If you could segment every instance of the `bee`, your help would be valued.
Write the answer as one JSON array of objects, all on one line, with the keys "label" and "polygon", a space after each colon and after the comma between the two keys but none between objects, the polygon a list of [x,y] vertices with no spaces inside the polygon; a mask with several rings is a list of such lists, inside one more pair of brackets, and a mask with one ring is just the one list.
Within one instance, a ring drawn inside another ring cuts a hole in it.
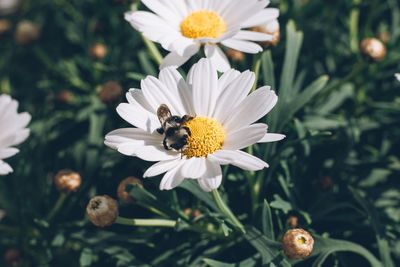
[{"label": "bee", "polygon": [[166,104],[161,104],[157,110],[157,115],[161,125],[162,126],[156,130],[160,134],[164,134],[163,145],[166,150],[174,150],[182,152],[186,147],[188,142],[188,138],[191,134],[190,129],[183,125],[194,117],[189,115],[184,115],[183,117],[172,115],[170,110]]}]

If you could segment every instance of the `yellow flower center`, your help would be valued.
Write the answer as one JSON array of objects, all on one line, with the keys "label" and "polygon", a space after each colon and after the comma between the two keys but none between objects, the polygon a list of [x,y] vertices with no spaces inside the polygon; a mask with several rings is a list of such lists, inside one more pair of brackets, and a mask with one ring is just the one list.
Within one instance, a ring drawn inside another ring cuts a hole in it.
[{"label": "yellow flower center", "polygon": [[201,10],[203,11],[197,11],[192,13],[183,20],[180,25],[182,35],[188,38],[196,39],[197,38],[216,38],[222,35],[226,30],[226,26],[224,20],[217,14],[213,12],[209,11]]},{"label": "yellow flower center", "polygon": [[222,148],[225,138],[225,131],[222,125],[216,120],[211,118],[205,117],[196,117],[189,121],[185,125],[191,130],[191,135],[188,139],[187,147],[182,153],[189,158],[194,157],[204,157]]}]

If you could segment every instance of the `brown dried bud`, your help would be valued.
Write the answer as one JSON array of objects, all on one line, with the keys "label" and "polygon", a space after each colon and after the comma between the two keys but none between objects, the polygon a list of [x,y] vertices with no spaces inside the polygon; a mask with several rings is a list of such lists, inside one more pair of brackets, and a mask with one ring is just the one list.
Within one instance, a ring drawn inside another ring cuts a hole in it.
[{"label": "brown dried bud", "polygon": [[188,218],[192,213],[192,209],[190,208],[185,208],[183,211],[183,212]]},{"label": "brown dried bud", "polygon": [[373,38],[366,38],[361,42],[360,46],[362,53],[369,58],[375,61],[381,61],[385,58],[387,51],[385,46],[379,39]]},{"label": "brown dried bud", "polygon": [[314,240],[312,236],[306,231],[300,228],[296,229],[288,230],[285,234],[283,238],[283,250],[286,256],[291,259],[302,259],[310,256],[313,250]]},{"label": "brown dried bud", "polygon": [[12,26],[11,22],[9,20],[5,19],[0,19],[0,35],[10,30]]},{"label": "brown dried bud", "polygon": [[54,178],[54,182],[56,187],[60,192],[67,193],[74,192],[80,187],[81,183],[81,177],[79,173],[69,170],[62,170],[58,172]]},{"label": "brown dried bud", "polygon": [[18,44],[22,45],[26,45],[31,43],[39,38],[40,34],[40,29],[38,25],[30,21],[26,20],[25,20],[18,23],[17,26],[15,34],[15,39]]},{"label": "brown dried bud", "polygon": [[329,189],[333,187],[334,183],[331,177],[329,176],[326,176],[322,177],[319,181],[320,188],[325,190]]},{"label": "brown dried bud", "polygon": [[107,54],[107,47],[105,45],[100,43],[95,43],[90,49],[90,54],[93,58],[98,59],[103,59]]},{"label": "brown dried bud", "polygon": [[118,198],[123,202],[129,204],[134,203],[135,200],[134,199],[127,191],[126,193],[126,186],[130,185],[142,187],[143,189],[143,185],[142,181],[135,177],[128,177],[121,181],[118,187],[117,192]]},{"label": "brown dried bud", "polygon": [[69,104],[73,101],[75,97],[73,93],[71,91],[67,90],[61,90],[56,96],[56,100],[60,102],[65,104]]},{"label": "brown dried bud", "polygon": [[117,201],[110,197],[106,195],[102,196],[97,196],[92,198],[86,208],[87,215],[90,221],[95,225],[99,227],[104,227],[112,225],[118,217],[119,212],[118,207]]},{"label": "brown dried bud", "polygon": [[201,216],[202,214],[200,210],[199,209],[195,209],[194,211],[193,209],[191,216],[195,219]]},{"label": "brown dried bud", "polygon": [[379,32],[377,38],[378,36],[378,39],[382,41],[382,42],[386,44],[389,43],[390,39],[390,33],[387,31],[381,31],[383,32]]},{"label": "brown dried bud", "polygon": [[99,98],[103,103],[108,104],[116,102],[121,98],[123,91],[121,86],[118,82],[112,81],[108,81],[108,82],[102,85],[98,93]]},{"label": "brown dried bud", "polygon": [[255,27],[252,28],[253,31],[264,33],[272,35],[272,40],[268,41],[258,42],[265,47],[271,46],[275,46],[279,43],[280,39],[280,28],[278,20],[274,20],[264,25],[262,25]]},{"label": "brown dried bud", "polygon": [[6,216],[6,212],[5,211],[0,209],[0,221],[2,221]]},{"label": "brown dried bud", "polygon": [[298,217],[293,215],[291,217],[290,215],[287,221],[287,223],[290,228],[294,228],[298,227]]},{"label": "brown dried bud", "polygon": [[9,249],[5,252],[4,257],[4,262],[5,262],[7,267],[14,267],[21,266],[22,262],[22,257],[20,251],[17,249]]},{"label": "brown dried bud", "polygon": [[242,52],[234,49],[228,48],[226,52],[227,57],[233,60],[234,61],[241,62],[245,60],[245,54]]}]

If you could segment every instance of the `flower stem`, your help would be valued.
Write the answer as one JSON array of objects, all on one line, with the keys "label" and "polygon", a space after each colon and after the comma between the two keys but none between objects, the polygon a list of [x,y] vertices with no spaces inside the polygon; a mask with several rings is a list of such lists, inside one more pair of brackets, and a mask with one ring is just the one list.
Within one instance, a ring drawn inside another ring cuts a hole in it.
[{"label": "flower stem", "polygon": [[215,202],[217,206],[224,215],[229,219],[232,224],[240,230],[243,234],[245,233],[245,229],[243,225],[235,216],[223,200],[217,189],[215,189],[212,191],[212,195]]},{"label": "flower stem", "polygon": [[261,66],[261,55],[257,54],[258,55],[254,55],[253,62],[252,70],[255,74],[255,81],[253,87],[251,91],[252,92],[257,89],[257,86],[260,72]]},{"label": "flower stem", "polygon": [[362,0],[353,0],[353,4],[354,6],[351,12],[350,17],[349,25],[350,29],[350,48],[352,52],[357,53],[359,49],[358,30],[359,17],[360,13],[359,6]]},{"label": "flower stem", "polygon": [[142,36],[144,42],[146,46],[150,53],[150,54],[157,64],[157,65],[161,65],[163,58],[161,54],[154,43],[148,39],[146,37]]},{"label": "flower stem", "polygon": [[61,193],[57,201],[52,209],[48,214],[46,218],[46,221],[48,221],[52,220],[55,215],[56,215],[63,205],[67,197],[67,194],[63,193]]},{"label": "flower stem", "polygon": [[154,227],[162,227],[173,228],[177,225],[177,221],[172,220],[160,219],[130,219],[128,218],[118,217],[116,221],[117,224],[132,226]]}]

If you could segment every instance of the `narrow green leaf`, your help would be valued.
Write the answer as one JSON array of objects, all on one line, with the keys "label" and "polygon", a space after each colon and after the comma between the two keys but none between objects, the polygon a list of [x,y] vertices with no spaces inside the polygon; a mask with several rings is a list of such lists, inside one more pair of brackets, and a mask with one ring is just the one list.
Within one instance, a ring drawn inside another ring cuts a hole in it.
[{"label": "narrow green leaf", "polygon": [[271,210],[267,200],[264,200],[264,202],[262,212],[262,228],[264,235],[273,240],[275,239],[275,237],[273,225]]},{"label": "narrow green leaf", "polygon": [[264,84],[271,86],[274,89],[276,86],[275,81],[274,68],[274,64],[272,58],[271,51],[268,50],[262,54],[261,59],[262,72]]}]

